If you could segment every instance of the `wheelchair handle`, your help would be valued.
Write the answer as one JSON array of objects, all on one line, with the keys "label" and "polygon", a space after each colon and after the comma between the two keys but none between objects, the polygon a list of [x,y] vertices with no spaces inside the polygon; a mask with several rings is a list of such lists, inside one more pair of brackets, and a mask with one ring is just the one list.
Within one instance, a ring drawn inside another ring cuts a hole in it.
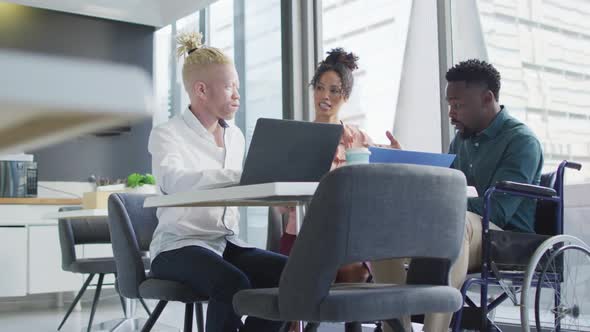
[{"label": "wheelchair handle", "polygon": [[564,167],[572,169],[581,170],[582,166],[580,163],[568,161],[564,161]]}]

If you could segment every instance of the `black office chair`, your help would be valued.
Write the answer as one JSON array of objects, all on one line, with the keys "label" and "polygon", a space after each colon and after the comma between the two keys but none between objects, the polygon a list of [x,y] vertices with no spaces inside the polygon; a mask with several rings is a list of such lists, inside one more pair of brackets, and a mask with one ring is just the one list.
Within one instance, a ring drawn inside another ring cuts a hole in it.
[{"label": "black office chair", "polygon": [[156,208],[144,208],[143,205],[146,195],[117,193],[110,195],[108,204],[110,229],[114,254],[118,272],[119,291],[122,296],[132,299],[155,299],[159,301],[156,307],[143,327],[141,332],[149,332],[152,328],[169,301],[176,301],[185,303],[185,309],[184,332],[192,332],[193,307],[196,310],[197,327],[199,332],[204,332],[203,305],[208,299],[205,295],[195,294],[190,287],[175,281],[158,279],[147,276],[141,262],[141,252],[149,250],[152,237],[158,223]]},{"label": "black office chair", "polygon": [[[58,328],[59,331],[63,326],[74,308],[94,278],[98,273],[98,282],[95,289],[94,299],[92,305],[87,330],[90,331],[92,326],[93,321],[103,284],[105,274],[117,274],[114,257],[86,258],[77,258],[75,249],[76,245],[91,244],[111,244],[107,218],[94,218],[92,219],[80,218],[74,219],[58,219],[59,238],[62,256],[62,270],[76,273],[89,274],[77,295],[67,311]],[[58,210],[62,212],[80,210],[82,207],[63,207]],[[149,266],[149,259],[145,257],[143,259],[144,268]],[[141,302],[146,312],[151,313],[143,300]],[[124,301],[121,297],[121,303],[125,313],[125,306]]]}]

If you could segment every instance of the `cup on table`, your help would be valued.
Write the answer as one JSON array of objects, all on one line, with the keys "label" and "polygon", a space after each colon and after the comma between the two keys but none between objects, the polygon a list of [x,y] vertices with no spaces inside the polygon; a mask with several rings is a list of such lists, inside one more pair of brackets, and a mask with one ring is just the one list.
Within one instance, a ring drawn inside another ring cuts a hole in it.
[{"label": "cup on table", "polygon": [[360,148],[350,148],[346,150],[346,164],[348,165],[363,164],[368,164],[371,153],[368,148],[362,147]]}]

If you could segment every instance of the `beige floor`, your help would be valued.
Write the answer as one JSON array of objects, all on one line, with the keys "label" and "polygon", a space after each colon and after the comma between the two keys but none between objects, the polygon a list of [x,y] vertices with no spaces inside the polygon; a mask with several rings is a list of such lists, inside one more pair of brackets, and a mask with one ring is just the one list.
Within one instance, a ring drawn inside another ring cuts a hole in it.
[{"label": "beige floor", "polygon": [[[55,332],[67,309],[68,303],[62,308],[49,308],[37,309],[19,308],[18,310],[4,309],[0,311],[0,332]],[[101,299],[93,322],[98,323],[123,317],[123,313],[118,298],[111,295]],[[78,332],[85,329],[88,323],[89,313],[91,302],[85,301],[82,306],[82,311],[73,311],[68,320],[61,330],[63,332]],[[180,303],[169,303],[157,322],[161,323],[181,329],[184,321],[184,305]],[[330,332],[343,331],[343,326],[339,324],[323,324],[318,331],[323,332]],[[138,306],[137,311],[138,316],[147,317],[146,313],[142,308]],[[156,305],[156,301],[147,301],[149,307],[153,309]],[[368,332],[373,331],[373,328],[365,327],[362,332]],[[196,325],[192,330],[196,332]],[[157,332],[154,328],[153,332]]]},{"label": "beige floor", "polygon": [[[0,332],[18,332],[22,331],[43,332],[56,331],[58,326],[66,311],[68,303],[62,308],[49,308],[45,309],[33,308],[29,309],[25,308],[20,308],[16,310],[5,309],[0,312]],[[94,323],[98,323],[123,317],[123,312],[117,297],[111,297],[101,299],[94,319]],[[74,310],[61,330],[63,332],[78,332],[87,327],[91,302],[84,302],[81,311],[75,311]],[[180,328],[183,324],[184,310],[183,304],[179,303],[169,303],[159,320],[162,323]],[[147,314],[139,306],[137,309],[137,315],[141,317],[147,318]],[[148,301],[148,306],[153,309],[157,303]]]}]

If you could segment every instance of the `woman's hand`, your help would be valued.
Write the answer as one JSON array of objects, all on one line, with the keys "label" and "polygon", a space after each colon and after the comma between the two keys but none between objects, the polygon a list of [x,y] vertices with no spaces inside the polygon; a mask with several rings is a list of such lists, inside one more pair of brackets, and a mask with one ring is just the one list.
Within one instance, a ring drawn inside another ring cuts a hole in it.
[{"label": "woman's hand", "polygon": [[390,148],[397,149],[402,149],[402,147],[398,140],[396,139],[390,131],[386,131],[386,135],[390,142]]},{"label": "woman's hand", "polygon": [[344,131],[343,129],[342,140],[346,149],[352,148],[354,143],[354,134],[353,130],[349,127],[345,125],[343,125]]},{"label": "woman's hand", "polygon": [[401,144],[399,142],[393,135],[390,131],[386,131],[386,135],[389,141],[390,141],[390,145],[382,144],[376,144],[375,146],[382,148],[397,149],[401,150],[402,148]]}]

